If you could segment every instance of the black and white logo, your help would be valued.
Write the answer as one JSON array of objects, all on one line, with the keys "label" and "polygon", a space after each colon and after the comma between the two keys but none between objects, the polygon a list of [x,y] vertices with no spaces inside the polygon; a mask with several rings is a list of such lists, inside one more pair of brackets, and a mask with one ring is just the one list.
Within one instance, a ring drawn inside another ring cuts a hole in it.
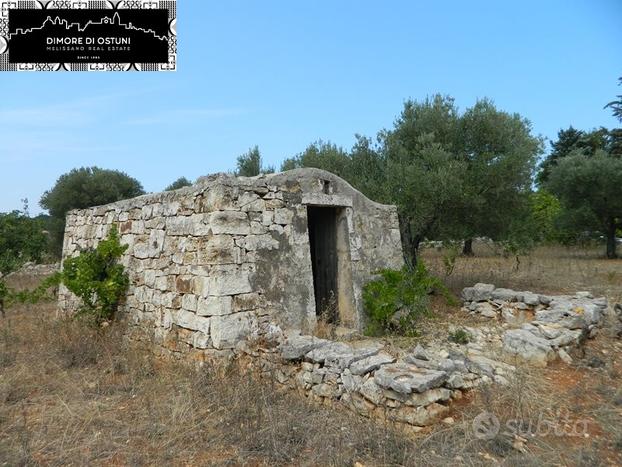
[{"label": "black and white logo", "polygon": [[176,67],[176,1],[163,1],[143,0],[139,1],[23,1],[2,3],[2,15],[0,19],[0,71],[50,71],[55,70],[78,71],[174,71]]}]

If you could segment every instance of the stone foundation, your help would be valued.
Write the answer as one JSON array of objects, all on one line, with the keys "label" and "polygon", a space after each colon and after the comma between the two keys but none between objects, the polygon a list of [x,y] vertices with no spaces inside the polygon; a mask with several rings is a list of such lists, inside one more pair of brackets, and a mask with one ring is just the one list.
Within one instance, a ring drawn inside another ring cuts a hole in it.
[{"label": "stone foundation", "polygon": [[240,344],[235,352],[246,356],[247,365],[286,389],[296,391],[317,402],[325,404],[337,404],[364,416],[393,422],[416,430],[434,423],[440,419],[448,412],[451,401],[462,398],[464,391],[489,383],[508,384],[507,377],[516,370],[513,366],[471,352],[465,346],[453,345],[447,350],[424,349],[420,346],[398,358],[386,352],[381,344],[374,342],[343,343],[300,334],[294,330],[274,335],[274,340],[270,345]]}]

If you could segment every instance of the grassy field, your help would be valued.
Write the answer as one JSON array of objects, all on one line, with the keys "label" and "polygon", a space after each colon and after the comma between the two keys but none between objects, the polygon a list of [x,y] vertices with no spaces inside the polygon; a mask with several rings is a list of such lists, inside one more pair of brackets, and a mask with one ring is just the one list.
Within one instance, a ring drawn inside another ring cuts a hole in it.
[{"label": "grassy field", "polygon": [[422,258],[430,270],[443,279],[457,295],[464,287],[471,286],[477,282],[492,283],[499,287],[506,287],[518,290],[529,290],[542,293],[573,293],[580,290],[589,290],[595,295],[608,297],[611,301],[622,302],[622,259],[610,260],[604,258],[604,251],[602,247],[581,248],[577,247],[549,246],[538,248],[528,255],[520,257],[518,264],[514,257],[504,257],[493,247],[483,243],[474,242],[475,257],[458,256],[452,273],[448,276],[443,259],[448,251],[431,248],[422,251]]},{"label": "grassy field", "polygon": [[[605,333],[589,343],[583,358],[571,366],[559,364],[544,370],[521,367],[508,387],[491,387],[468,395],[452,407],[451,419],[415,435],[398,431],[379,422],[367,420],[340,409],[314,405],[294,394],[282,394],[270,383],[239,372],[237,366],[209,367],[196,371],[180,363],[160,360],[147,350],[123,343],[121,323],[102,330],[89,329],[75,322],[56,319],[54,304],[12,307],[0,324],[0,465],[336,465],[340,466],[405,465],[622,465],[622,364],[619,357],[622,345]],[[551,292],[585,289],[619,298],[622,263],[601,260],[591,252],[570,251],[556,260],[553,250],[540,251],[523,260],[517,272],[512,261],[486,254],[478,247],[476,258],[459,258],[449,282],[454,291],[478,281],[492,282],[497,285]],[[496,414],[502,422],[521,420],[520,434],[503,433],[491,440],[476,439],[472,427],[473,419],[484,410]],[[531,433],[542,418],[568,428],[561,434]],[[442,252],[428,251],[423,255],[430,268],[443,274]],[[31,286],[37,280],[17,277],[17,284]],[[459,309],[449,308],[441,311],[449,321]],[[580,430],[571,431],[578,422]]]}]

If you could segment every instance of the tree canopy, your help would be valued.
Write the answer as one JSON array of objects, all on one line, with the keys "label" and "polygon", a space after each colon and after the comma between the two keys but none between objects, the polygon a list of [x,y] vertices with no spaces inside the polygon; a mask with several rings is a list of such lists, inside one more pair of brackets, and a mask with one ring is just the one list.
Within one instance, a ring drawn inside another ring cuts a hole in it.
[{"label": "tree canopy", "polygon": [[47,237],[44,230],[44,221],[40,218],[30,218],[25,211],[14,211],[9,213],[0,213],[0,273],[5,274],[9,273],[17,269],[25,263],[30,261],[37,262],[41,261],[47,246]]},{"label": "tree canopy", "polygon": [[413,264],[419,243],[426,237],[461,239],[484,235],[497,239],[508,237],[512,219],[528,205],[532,177],[537,157],[542,151],[542,139],[532,135],[529,122],[516,114],[511,114],[498,110],[490,100],[481,100],[461,114],[451,97],[436,95],[419,102],[411,100],[407,101],[391,129],[382,131],[377,136],[375,144],[370,138],[358,136],[355,144],[349,152],[331,143],[320,141],[311,145],[301,154],[284,162],[282,169],[301,167],[316,167],[330,171],[349,181],[352,185],[374,200],[398,205],[406,259]]},{"label": "tree canopy", "polygon": [[622,196],[620,196],[620,187],[622,187],[622,158],[614,156],[602,150],[598,150],[590,157],[580,150],[575,150],[571,154],[559,161],[553,169],[545,186],[550,191],[558,197],[562,204],[561,219],[567,228],[572,228],[577,231],[597,230],[603,233],[607,240],[607,258],[616,258],[616,228],[622,228]]},{"label": "tree canopy", "polygon": [[52,236],[53,250],[57,255],[61,253],[65,222],[65,217],[68,211],[75,209],[81,209],[105,204],[142,195],[144,191],[140,182],[121,171],[103,169],[96,167],[81,167],[60,176],[53,188],[45,192],[40,201],[41,207],[48,210],[51,217],[49,229]]},{"label": "tree canopy", "polygon": [[[622,95],[618,95],[616,99],[605,106],[607,108],[611,108],[613,114],[618,120],[622,122]],[[622,85],[622,77],[620,77],[619,80],[619,84]]]},{"label": "tree canopy", "polygon": [[574,153],[578,152],[588,157],[593,156],[597,151],[602,150],[614,156],[622,156],[622,129],[614,129],[610,130],[603,127],[589,131],[576,130],[571,126],[567,129],[561,129],[558,133],[558,137],[556,141],[551,142],[551,151],[547,157],[541,162],[539,171],[536,178],[538,185],[544,185],[548,179],[551,171],[558,164],[560,160]]},{"label": "tree canopy", "polygon": [[176,180],[166,187],[164,191],[171,191],[179,189],[187,186],[191,186],[192,182],[185,177],[182,176]]},{"label": "tree canopy", "polygon": [[265,173],[274,173],[274,168],[270,166],[264,166],[262,157],[258,146],[255,146],[245,153],[239,156],[238,155],[236,167],[235,175],[240,176],[253,177]]}]

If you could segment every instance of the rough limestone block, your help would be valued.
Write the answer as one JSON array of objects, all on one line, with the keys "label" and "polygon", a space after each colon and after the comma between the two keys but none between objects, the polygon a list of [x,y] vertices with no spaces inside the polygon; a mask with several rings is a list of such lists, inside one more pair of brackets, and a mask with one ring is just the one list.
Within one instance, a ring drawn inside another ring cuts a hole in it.
[{"label": "rough limestone block", "polygon": [[279,346],[279,350],[282,357],[287,360],[297,360],[302,358],[306,354],[312,350],[328,344],[330,341],[312,336],[307,336],[294,334],[290,334],[283,343]]},{"label": "rough limestone block", "polygon": [[449,411],[449,407],[437,403],[433,403],[426,407],[418,407],[414,409],[410,407],[403,407],[396,410],[387,411],[387,418],[395,421],[409,424],[415,426],[429,426],[438,420]]},{"label": "rough limestone block", "polygon": [[571,345],[575,345],[580,343],[584,336],[584,331],[579,329],[580,330],[573,330],[563,329],[559,336],[558,336],[550,340],[551,345],[555,347],[559,347]]},{"label": "rough limestone block", "polygon": [[250,335],[252,321],[249,313],[238,313],[227,316],[215,316],[211,318],[211,337],[215,348],[220,350],[225,349],[230,349],[235,348],[236,344]]},{"label": "rough limestone block", "polygon": [[284,225],[291,224],[293,220],[294,214],[293,210],[289,208],[279,208],[274,211],[274,224]]},{"label": "rough limestone block", "polygon": [[271,234],[266,233],[262,235],[250,235],[246,237],[245,242],[245,249],[249,251],[266,250],[273,250],[279,248],[279,241],[274,238]]},{"label": "rough limestone block", "polygon": [[237,208],[235,200],[234,201],[235,195],[234,190],[230,187],[219,185],[213,185],[204,194],[203,198],[199,203],[199,209],[201,212],[222,211],[229,210]]},{"label": "rough limestone block", "polygon": [[190,222],[190,226],[189,235],[197,237],[202,237],[211,234],[211,227],[209,223],[209,219],[208,215],[204,214],[193,214],[189,216]]},{"label": "rough limestone block", "polygon": [[353,392],[359,390],[363,383],[363,377],[351,374],[350,370],[346,369],[341,376],[341,381],[345,390],[348,392]]},{"label": "rough limestone block", "polygon": [[193,334],[192,341],[191,345],[195,348],[200,349],[206,349],[212,347],[212,344],[210,336],[198,331]]},{"label": "rough limestone block", "polygon": [[231,296],[224,296],[220,297],[208,297],[206,298],[202,297],[198,300],[197,309],[197,315],[202,316],[223,316],[232,314],[233,312],[232,304],[233,300]]},{"label": "rough limestone block", "polygon": [[422,369],[410,364],[402,363],[397,363],[389,365],[384,365],[377,370],[374,375],[374,379],[379,386],[388,389],[392,389],[399,393],[408,394],[415,392],[420,393],[442,385],[447,380],[448,376],[446,372],[434,370]]},{"label": "rough limestone block", "polygon": [[241,235],[246,235],[250,234],[250,222],[247,214],[242,212],[234,211],[217,211],[219,212],[214,212],[209,215],[209,223],[212,233],[216,235],[220,234]]},{"label": "rough limestone block", "polygon": [[504,350],[509,353],[516,355],[527,361],[539,366],[545,366],[555,358],[555,353],[548,340],[544,338],[538,337],[531,332],[525,329],[514,329],[504,332],[503,339]]},{"label": "rough limestone block", "polygon": [[497,288],[492,291],[491,297],[493,300],[497,300],[501,301],[510,302],[515,301],[517,293],[513,290],[505,288]]},{"label": "rough limestone block", "polygon": [[570,329],[582,329],[587,327],[587,324],[584,318],[580,315],[573,312],[571,307],[565,308],[559,307],[559,308],[540,310],[535,313],[535,319],[540,322],[553,324]]},{"label": "rough limestone block", "polygon": [[249,293],[247,294],[243,294],[237,295],[233,297],[233,303],[232,308],[234,313],[245,311],[255,310],[263,306],[262,302],[261,295],[257,293]]},{"label": "rough limestone block", "polygon": [[179,326],[183,328],[203,332],[205,335],[210,333],[210,318],[199,317],[194,313],[181,309],[183,310],[176,310],[172,315],[174,323]]},{"label": "rough limestone block", "polygon": [[220,296],[244,294],[249,293],[253,291],[249,277],[249,272],[245,270],[236,270],[238,271],[224,272],[217,272],[213,275],[207,277],[207,292],[209,296]]},{"label": "rough limestone block", "polygon": [[405,404],[411,406],[426,406],[432,403],[442,401],[448,401],[451,397],[451,390],[444,388],[435,388],[426,391],[422,393],[414,393],[408,396],[404,401]]},{"label": "rough limestone block", "polygon": [[495,286],[492,284],[477,283],[472,287],[468,287],[462,290],[462,296],[465,301],[484,301],[492,298],[492,293],[495,289]]},{"label": "rough limestone block", "polygon": [[531,292],[523,292],[522,294],[521,301],[530,306],[535,306],[539,304],[540,304],[540,300],[539,295],[535,294]]},{"label": "rough limestone block", "polygon": [[375,405],[383,405],[384,397],[384,393],[381,387],[377,385],[373,379],[369,379],[361,386],[359,390],[360,394]]},{"label": "rough limestone block", "polygon": [[373,344],[363,347],[357,347],[346,353],[337,352],[331,355],[327,355],[324,361],[324,365],[341,370],[347,368],[354,363],[360,360],[371,357],[377,354],[382,347],[380,344]]},{"label": "rough limestone block", "polygon": [[199,264],[233,264],[237,263],[240,255],[239,249],[235,245],[234,238],[230,235],[216,235],[211,237],[207,243],[206,247],[200,249],[197,256]]},{"label": "rough limestone block", "polygon": [[195,312],[197,311],[197,306],[198,300],[196,295],[192,294],[187,294],[182,296],[182,298],[181,305],[184,310]]},{"label": "rough limestone block", "polygon": [[190,232],[193,231],[193,220],[188,216],[180,216],[178,217],[168,217],[166,220],[166,234],[173,236],[185,236],[190,235]]},{"label": "rough limestone block", "polygon": [[498,315],[498,309],[488,302],[483,302],[477,304],[475,311],[481,315],[487,318],[496,318]]},{"label": "rough limestone block", "polygon": [[363,375],[371,372],[377,370],[381,366],[386,364],[395,363],[395,358],[390,355],[386,353],[379,353],[379,354],[370,356],[358,361],[354,362],[349,367],[350,372],[354,375]]},{"label": "rough limestone block", "polygon": [[346,357],[352,354],[352,347],[344,343],[338,342],[331,342],[326,345],[314,349],[307,353],[305,357],[309,360],[315,363],[319,363],[323,364],[327,359],[331,360],[331,359],[335,360],[340,357]]}]

